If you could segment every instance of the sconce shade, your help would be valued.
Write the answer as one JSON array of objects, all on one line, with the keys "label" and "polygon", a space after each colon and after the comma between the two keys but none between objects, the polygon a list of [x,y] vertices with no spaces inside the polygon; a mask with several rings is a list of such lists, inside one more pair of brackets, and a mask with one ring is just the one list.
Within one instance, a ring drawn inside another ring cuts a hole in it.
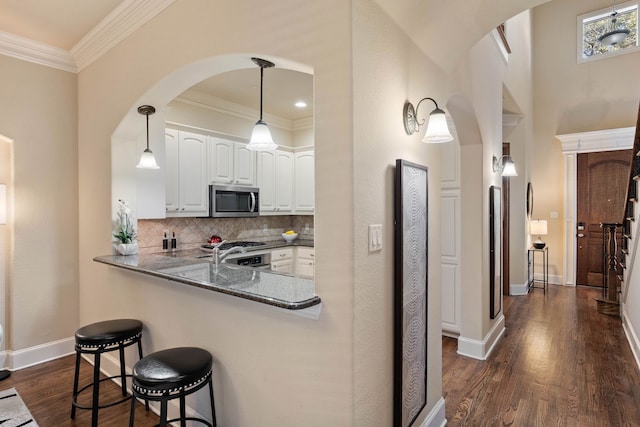
[{"label": "sconce shade", "polygon": [[444,110],[437,108],[430,113],[428,125],[423,140],[426,143],[444,143],[454,140],[449,130]]},{"label": "sconce shade", "polygon": [[503,169],[501,175],[504,176],[517,176],[517,171],[516,173],[515,165],[511,157],[509,156],[505,156],[505,158],[503,162]]},{"label": "sconce shade", "polygon": [[454,140],[449,130],[446,118],[445,112],[439,108],[436,102],[433,98],[426,97],[420,100],[415,108],[410,102],[406,101],[403,110],[403,119],[405,131],[407,135],[411,135],[419,131],[420,126],[424,125],[425,120],[419,121],[417,117],[418,111],[420,106],[423,101],[428,100],[432,101],[436,108],[431,112],[425,135],[422,141],[426,143],[444,143]]},{"label": "sconce shade", "polygon": [[149,148],[149,115],[154,114],[156,110],[153,106],[147,105],[143,105],[137,108],[138,113],[146,116],[146,148],[141,156],[139,163],[136,167],[142,169],[159,169],[154,156],[152,152]]},{"label": "sconce shade", "polygon": [[254,63],[260,67],[260,117],[254,126],[250,140],[247,149],[257,151],[265,151],[277,149],[277,145],[273,140],[271,133],[267,125],[263,120],[263,87],[264,69],[272,67],[276,65],[269,61],[259,58],[251,58]]},{"label": "sconce shade", "polygon": [[[6,184],[0,184],[0,225],[3,225],[7,223],[7,203]],[[0,343],[1,341],[1,334],[0,336]]]},{"label": "sconce shade", "polygon": [[505,177],[517,176],[517,171],[516,173],[515,165],[510,155],[506,155],[499,158],[493,156],[493,172],[500,172],[501,176]]}]

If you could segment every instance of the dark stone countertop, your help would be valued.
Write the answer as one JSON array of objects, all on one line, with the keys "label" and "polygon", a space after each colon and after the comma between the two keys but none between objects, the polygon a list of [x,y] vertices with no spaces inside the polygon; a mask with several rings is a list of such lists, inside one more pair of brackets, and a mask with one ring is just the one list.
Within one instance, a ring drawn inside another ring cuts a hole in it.
[{"label": "dark stone countertop", "polygon": [[[205,253],[200,250],[193,249],[171,253],[129,255],[129,256],[114,255],[94,257],[94,261],[165,279],[270,305],[289,310],[300,310],[321,304],[321,300],[315,293],[314,280],[272,272],[268,270],[250,267],[238,266],[222,263],[216,267],[209,259],[197,258]],[[289,246],[312,246],[313,242],[305,244],[288,244],[281,242],[251,249],[272,249]]]}]

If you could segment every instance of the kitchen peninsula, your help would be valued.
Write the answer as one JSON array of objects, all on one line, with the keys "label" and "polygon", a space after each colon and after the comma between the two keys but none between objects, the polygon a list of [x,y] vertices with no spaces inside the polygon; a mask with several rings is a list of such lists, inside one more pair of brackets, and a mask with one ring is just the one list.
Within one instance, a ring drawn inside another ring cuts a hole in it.
[{"label": "kitchen peninsula", "polygon": [[[94,261],[121,268],[233,296],[289,310],[299,311],[320,305],[321,299],[315,294],[314,280],[287,274],[282,274],[261,269],[224,263],[217,265],[211,261],[211,257],[203,254],[198,250],[184,250],[171,253],[142,254],[125,256],[115,255],[94,257]],[[314,318],[318,315],[309,314]]]}]

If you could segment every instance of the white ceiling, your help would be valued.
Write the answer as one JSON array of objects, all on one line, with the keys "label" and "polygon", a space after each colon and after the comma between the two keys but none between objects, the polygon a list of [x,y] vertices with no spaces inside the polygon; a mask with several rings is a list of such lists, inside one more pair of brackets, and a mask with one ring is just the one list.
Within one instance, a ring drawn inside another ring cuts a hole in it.
[{"label": "white ceiling", "polygon": [[[109,20],[118,19],[118,13],[133,6],[134,0],[0,0],[0,32],[48,45],[54,49],[59,49],[73,53],[86,41],[91,31],[103,26]],[[307,74],[278,68],[278,63],[275,68],[264,69],[264,112],[278,116],[285,119],[294,120],[311,117],[313,113],[313,77]],[[255,69],[240,70],[219,75],[196,85],[192,89],[250,108],[259,109],[260,70],[256,65]],[[293,103],[301,100],[307,102],[308,107],[304,109],[296,108]],[[174,0],[164,0],[167,5]],[[112,36],[116,41],[118,36]]]}]

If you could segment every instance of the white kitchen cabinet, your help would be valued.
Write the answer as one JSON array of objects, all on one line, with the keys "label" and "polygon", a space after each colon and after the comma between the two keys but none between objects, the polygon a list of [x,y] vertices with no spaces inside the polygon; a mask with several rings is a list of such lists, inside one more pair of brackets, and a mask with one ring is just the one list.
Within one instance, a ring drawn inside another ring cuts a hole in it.
[{"label": "white kitchen cabinet", "polygon": [[290,152],[281,150],[267,151],[259,152],[257,156],[257,185],[260,190],[260,209],[261,213],[283,214],[290,214],[293,209],[293,185],[294,163],[294,154]]},{"label": "white kitchen cabinet", "polygon": [[297,247],[296,265],[296,269],[295,274],[300,277],[310,278],[314,278],[315,272],[315,252],[314,248],[304,247]]},{"label": "white kitchen cabinet", "polygon": [[255,185],[255,163],[256,159],[255,152],[247,149],[245,144],[213,137],[209,137],[208,148],[208,172],[209,182],[224,185],[244,185],[251,186]]},{"label": "white kitchen cabinet", "polygon": [[295,176],[294,180],[295,194],[295,212],[301,214],[314,212],[315,203],[314,188],[314,151],[309,151],[295,152]]},{"label": "white kitchen cabinet", "polygon": [[294,257],[293,248],[283,248],[271,251],[271,260],[270,265],[272,271],[281,273],[294,274]]},{"label": "white kitchen cabinet", "polygon": [[166,164],[165,184],[166,192],[166,204],[167,216],[206,216],[208,204],[207,200],[206,163],[206,136],[193,133],[166,129],[165,134]]}]

